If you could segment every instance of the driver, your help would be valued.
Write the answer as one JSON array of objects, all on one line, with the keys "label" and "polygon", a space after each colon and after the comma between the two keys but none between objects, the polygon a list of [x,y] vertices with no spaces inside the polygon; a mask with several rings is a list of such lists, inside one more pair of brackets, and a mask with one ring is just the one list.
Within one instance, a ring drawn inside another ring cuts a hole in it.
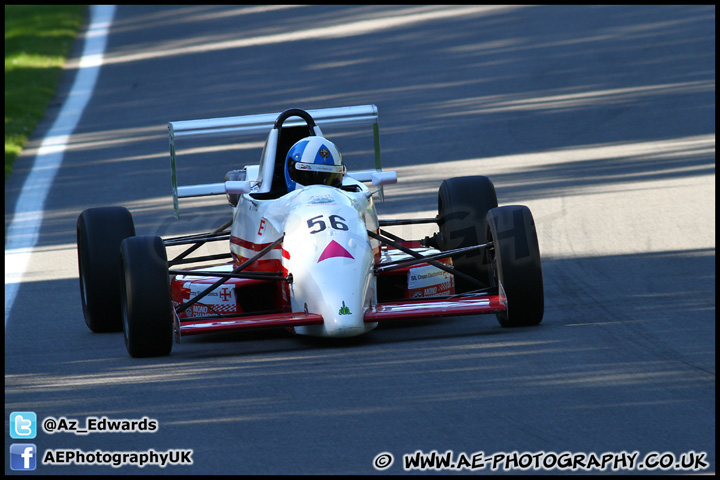
[{"label": "driver", "polygon": [[337,187],[341,185],[346,169],[342,162],[342,157],[334,144],[323,137],[317,136],[310,136],[297,141],[289,150],[285,162],[285,178],[289,193],[293,191],[299,186],[304,186],[320,184]]}]

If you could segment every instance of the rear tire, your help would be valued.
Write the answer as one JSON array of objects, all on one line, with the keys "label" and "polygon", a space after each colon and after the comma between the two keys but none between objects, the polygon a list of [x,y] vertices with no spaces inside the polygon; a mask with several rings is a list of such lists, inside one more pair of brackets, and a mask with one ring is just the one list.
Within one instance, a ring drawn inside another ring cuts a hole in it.
[{"label": "rear tire", "polygon": [[536,230],[532,214],[526,206],[510,205],[491,209],[487,215],[487,234],[494,247],[487,252],[491,286],[502,286],[507,302],[507,311],[496,315],[501,326],[510,327],[538,325],[542,321],[544,310],[544,296],[541,263]]},{"label": "rear tire", "polygon": [[[484,176],[468,176],[447,179],[442,182],[438,194],[439,232],[437,243],[439,249],[443,251],[486,243],[486,236],[485,219],[489,210],[498,206],[497,198],[494,186],[490,179]],[[481,249],[452,257],[454,268],[486,284],[488,280],[488,269],[484,262],[485,255]],[[459,293],[476,290],[479,286],[455,276],[455,291]]]},{"label": "rear tire", "polygon": [[77,240],[80,289],[83,312],[86,324],[94,332],[118,332],[122,330],[122,324],[120,298],[120,272],[121,268],[120,245],[124,239],[135,235],[134,221],[131,214],[125,207],[102,207],[87,209],[81,213],[77,222]]},{"label": "rear tire", "polygon": [[133,357],[148,357],[169,355],[172,349],[173,337],[173,322],[167,256],[162,238],[153,236],[139,236],[126,239],[121,245],[122,269],[122,308],[123,328],[127,352]]}]

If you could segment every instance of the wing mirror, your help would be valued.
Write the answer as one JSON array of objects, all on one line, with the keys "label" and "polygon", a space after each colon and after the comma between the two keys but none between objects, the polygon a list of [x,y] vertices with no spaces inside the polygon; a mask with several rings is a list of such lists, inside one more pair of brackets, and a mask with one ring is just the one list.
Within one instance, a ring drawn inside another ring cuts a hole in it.
[{"label": "wing mirror", "polygon": [[397,173],[394,171],[388,171],[386,172],[374,172],[372,175],[372,179],[371,181],[372,185],[377,186],[388,185],[397,183]]},{"label": "wing mirror", "polygon": [[232,194],[244,194],[250,192],[251,186],[251,181],[225,181],[225,193]]}]

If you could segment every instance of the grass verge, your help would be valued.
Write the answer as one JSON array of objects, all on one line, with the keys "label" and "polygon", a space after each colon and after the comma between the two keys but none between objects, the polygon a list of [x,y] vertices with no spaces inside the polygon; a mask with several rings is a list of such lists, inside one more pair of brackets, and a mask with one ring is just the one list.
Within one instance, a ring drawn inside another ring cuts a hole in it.
[{"label": "grass verge", "polygon": [[38,123],[42,120],[47,106],[54,97],[64,62],[71,49],[79,28],[84,22],[88,7],[84,5],[5,5],[5,181],[10,175],[14,161],[21,152]]}]

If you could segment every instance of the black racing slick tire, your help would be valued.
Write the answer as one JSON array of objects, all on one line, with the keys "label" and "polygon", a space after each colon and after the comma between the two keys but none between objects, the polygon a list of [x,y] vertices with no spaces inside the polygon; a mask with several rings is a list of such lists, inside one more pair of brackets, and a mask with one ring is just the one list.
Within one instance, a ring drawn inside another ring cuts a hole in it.
[{"label": "black racing slick tire", "polygon": [[497,286],[506,298],[507,310],[497,314],[498,323],[504,327],[533,326],[542,322],[544,311],[544,295],[541,262],[536,230],[532,214],[526,206],[510,205],[492,209],[488,212],[486,222],[488,239],[493,242],[493,248],[487,252],[491,286]]},{"label": "black racing slick tire", "polygon": [[134,221],[131,214],[125,207],[100,207],[85,210],[79,215],[77,223],[77,237],[78,263],[81,299],[85,321],[90,330],[97,333],[122,331],[120,296],[120,271],[121,267],[120,246],[124,239],[135,235]]},{"label": "black racing slick tire", "polygon": [[122,267],[122,307],[123,329],[127,350],[131,357],[146,357],[165,356],[170,354],[173,341],[173,323],[167,255],[162,239],[156,236],[138,236],[124,240],[121,247]]},{"label": "black racing slick tire", "polygon": [[[466,176],[447,179],[442,182],[438,194],[439,233],[437,239],[437,245],[441,251],[473,246],[486,243],[485,219],[488,211],[498,206],[496,191],[491,180],[484,176]],[[485,256],[482,250],[478,250],[452,257],[454,268],[484,283],[488,282],[488,273],[487,266],[484,262]],[[455,291],[461,293],[478,289],[479,286],[456,276],[455,281]]]}]

